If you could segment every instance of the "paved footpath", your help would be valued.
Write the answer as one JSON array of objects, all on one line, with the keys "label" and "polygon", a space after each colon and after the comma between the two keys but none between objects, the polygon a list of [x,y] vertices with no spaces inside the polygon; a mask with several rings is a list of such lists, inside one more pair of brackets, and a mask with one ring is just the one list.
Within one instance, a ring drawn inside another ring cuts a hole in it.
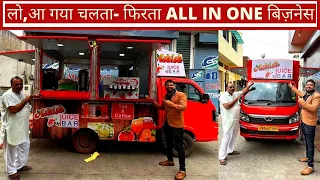
[{"label": "paved footpath", "polygon": [[[31,150],[29,158],[29,164],[34,168],[29,172],[21,173],[21,180],[88,180],[127,180],[131,179],[136,180],[172,180],[178,171],[178,159],[175,158],[175,167],[164,167],[158,165],[159,161],[165,160],[166,156],[160,151],[158,146],[148,144],[142,145],[123,144],[115,146],[111,144],[103,143],[103,148],[99,151],[100,155],[97,159],[88,163],[83,161],[90,156],[86,154],[79,154],[72,152],[68,149],[63,144],[58,141],[48,140],[32,140],[31,146]],[[187,168],[187,178],[184,180],[211,180],[218,179],[218,173],[219,167],[217,161],[217,148],[218,142],[198,143],[195,144],[194,151],[186,160]],[[3,149],[0,149],[0,180],[9,179],[4,168]]]},{"label": "paved footpath", "polygon": [[[295,142],[281,141],[246,141],[243,137],[239,135],[236,141],[236,150],[241,152],[241,154],[237,156],[229,156],[227,166],[220,166],[219,176],[221,180],[301,180],[305,179],[312,180],[320,179],[320,153],[315,148],[315,172],[308,176],[304,176],[300,175],[300,171],[305,168],[307,164],[299,162],[297,159],[305,155],[305,147],[303,144],[299,144]],[[218,137],[222,139],[222,128]]]}]

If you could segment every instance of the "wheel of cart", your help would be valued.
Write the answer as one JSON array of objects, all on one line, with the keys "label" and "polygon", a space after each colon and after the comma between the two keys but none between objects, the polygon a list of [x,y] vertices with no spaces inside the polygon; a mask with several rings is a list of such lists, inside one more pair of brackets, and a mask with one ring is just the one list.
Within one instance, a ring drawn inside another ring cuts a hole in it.
[{"label": "wheel of cart", "polygon": [[[195,139],[187,132],[184,132],[183,135],[183,148],[185,152],[185,157],[187,157],[192,154],[193,150],[193,147]],[[162,139],[163,145],[166,149],[167,146],[166,137],[163,131],[162,132]],[[177,152],[175,144],[174,143],[174,147],[172,152],[174,157],[178,157],[178,152]]]},{"label": "wheel of cart", "polygon": [[80,129],[75,132],[72,137],[72,144],[75,151],[79,153],[86,154],[91,154],[95,152],[96,151],[99,139],[98,136],[95,131],[92,130],[87,128],[82,128],[84,129]]}]

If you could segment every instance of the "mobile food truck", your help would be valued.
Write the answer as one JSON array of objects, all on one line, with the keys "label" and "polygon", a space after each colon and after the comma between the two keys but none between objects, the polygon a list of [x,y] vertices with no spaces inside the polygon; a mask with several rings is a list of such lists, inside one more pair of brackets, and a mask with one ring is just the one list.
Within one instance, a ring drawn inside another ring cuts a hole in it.
[{"label": "mobile food truck", "polygon": [[[1,54],[23,61],[35,64],[34,93],[41,93],[42,97],[33,101],[32,137],[46,139],[70,139],[75,150],[80,153],[93,153],[97,148],[97,142],[101,140],[153,143],[163,141],[162,127],[164,122],[164,112],[153,107],[151,98],[161,102],[166,92],[164,84],[167,79],[174,80],[177,90],[187,93],[188,98],[187,109],[184,113],[185,120],[184,145],[186,156],[191,155],[194,141],[203,142],[218,140],[218,125],[216,119],[216,109],[209,99],[208,95],[193,81],[185,77],[185,71],[183,63],[183,57],[179,54],[166,50],[162,46],[171,43],[172,39],[148,38],[138,38],[119,36],[107,36],[102,33],[92,35],[89,30],[86,35],[80,34],[75,31],[49,31],[27,31],[26,35],[17,38],[35,46],[36,50],[31,50],[8,52],[2,52]],[[177,154],[175,149],[173,154]]]},{"label": "mobile food truck", "polygon": [[249,92],[242,97],[241,105],[240,126],[240,135],[249,140],[254,138],[263,139],[276,139],[293,140],[299,137],[299,125],[300,123],[298,98],[288,85],[291,82],[294,86],[298,88],[299,78],[303,76],[308,77],[316,73],[320,70],[319,68],[312,68],[300,67],[299,61],[293,60],[269,59],[263,59],[259,60],[248,60],[247,67],[230,67],[228,70],[239,74],[244,77],[247,77],[247,81],[253,81],[254,83]]}]

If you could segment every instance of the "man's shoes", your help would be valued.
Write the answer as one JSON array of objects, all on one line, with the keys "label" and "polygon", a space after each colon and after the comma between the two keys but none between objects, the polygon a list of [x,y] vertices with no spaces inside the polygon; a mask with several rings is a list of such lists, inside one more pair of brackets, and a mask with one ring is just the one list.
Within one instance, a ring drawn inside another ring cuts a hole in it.
[{"label": "man's shoes", "polygon": [[16,174],[9,175],[9,179],[12,180],[20,180],[20,177],[18,173],[14,173]]},{"label": "man's shoes", "polygon": [[238,151],[233,151],[232,153],[228,153],[228,155],[239,155],[241,153]]},{"label": "man's shoes", "polygon": [[314,172],[314,169],[313,168],[308,166],[309,167],[307,167],[299,173],[301,173],[301,175],[308,175]]},{"label": "man's shoes", "polygon": [[23,171],[27,171],[32,169],[32,167],[30,166],[23,166],[22,168],[17,170],[18,172]]},{"label": "man's shoes", "polygon": [[221,166],[222,165],[226,165],[227,163],[226,159],[221,159],[223,160],[219,160]]},{"label": "man's shoes", "polygon": [[184,171],[178,170],[180,171],[176,174],[175,179],[176,180],[183,180],[186,176],[186,172]]},{"label": "man's shoes", "polygon": [[297,159],[301,162],[308,162],[308,158],[307,157],[304,157]]},{"label": "man's shoes", "polygon": [[159,165],[164,166],[174,166],[174,162],[172,160],[172,162],[168,160],[165,161],[161,162],[160,161]]}]

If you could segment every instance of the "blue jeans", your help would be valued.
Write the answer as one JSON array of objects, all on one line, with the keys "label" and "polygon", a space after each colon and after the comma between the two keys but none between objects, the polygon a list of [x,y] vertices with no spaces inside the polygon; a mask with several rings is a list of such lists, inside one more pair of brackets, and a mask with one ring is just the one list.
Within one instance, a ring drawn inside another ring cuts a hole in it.
[{"label": "blue jeans", "polygon": [[308,166],[310,167],[314,167],[314,142],[316,126],[312,126],[306,125],[306,124],[302,122],[301,129],[304,136],[306,148],[306,156],[308,159]]}]

